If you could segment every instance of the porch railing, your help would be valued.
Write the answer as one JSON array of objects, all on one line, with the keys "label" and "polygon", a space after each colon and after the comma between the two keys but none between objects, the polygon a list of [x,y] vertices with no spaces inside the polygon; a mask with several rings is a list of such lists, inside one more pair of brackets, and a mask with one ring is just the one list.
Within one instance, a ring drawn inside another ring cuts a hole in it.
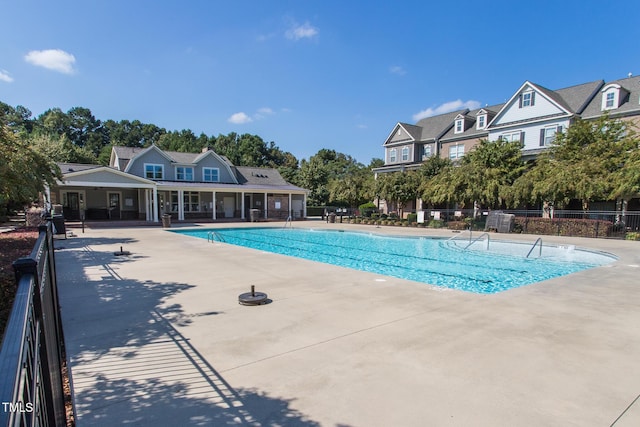
[{"label": "porch railing", "polygon": [[63,335],[58,300],[53,241],[52,225],[49,221],[45,226],[39,227],[39,236],[29,257],[20,258],[13,263],[16,276],[17,292],[0,350],[0,427],[11,426],[65,426],[66,422],[62,372],[63,350]]}]

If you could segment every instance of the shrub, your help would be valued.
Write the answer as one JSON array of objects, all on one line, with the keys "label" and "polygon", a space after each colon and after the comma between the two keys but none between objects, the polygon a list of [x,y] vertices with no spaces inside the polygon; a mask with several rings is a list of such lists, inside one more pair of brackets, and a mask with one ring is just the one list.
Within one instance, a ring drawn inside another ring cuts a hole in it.
[{"label": "shrub", "polygon": [[630,240],[639,241],[640,239],[640,233],[638,232],[628,232],[630,233],[626,233],[625,238],[626,240]]},{"label": "shrub", "polygon": [[610,235],[614,231],[614,225],[611,221],[586,219],[560,218],[516,217],[515,220],[514,229],[522,230],[526,233],[544,235],[574,236],[579,237],[601,237]]},{"label": "shrub", "polygon": [[469,226],[467,222],[463,221],[449,221],[447,224],[447,228],[453,230],[465,230],[469,228]]},{"label": "shrub", "polygon": [[415,213],[411,213],[407,215],[407,220],[409,223],[413,223],[417,222],[417,214]]},{"label": "shrub", "polygon": [[429,221],[428,226],[428,227],[435,228],[441,228],[444,226],[444,222],[441,220],[437,220],[433,219]]}]

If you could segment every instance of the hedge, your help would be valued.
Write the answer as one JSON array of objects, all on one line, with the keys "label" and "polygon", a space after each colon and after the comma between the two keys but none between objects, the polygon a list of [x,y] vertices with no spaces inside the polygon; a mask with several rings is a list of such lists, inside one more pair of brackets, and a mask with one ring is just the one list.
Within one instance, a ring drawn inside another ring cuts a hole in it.
[{"label": "hedge", "polygon": [[523,232],[531,234],[568,236],[583,237],[601,237],[610,235],[614,230],[614,225],[611,221],[586,219],[558,218],[516,217],[514,228]]}]

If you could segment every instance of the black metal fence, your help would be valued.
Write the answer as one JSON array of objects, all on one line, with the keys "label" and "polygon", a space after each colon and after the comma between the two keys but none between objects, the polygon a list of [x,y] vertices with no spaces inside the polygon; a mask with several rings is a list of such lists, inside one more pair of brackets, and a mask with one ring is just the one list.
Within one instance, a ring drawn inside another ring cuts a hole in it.
[{"label": "black metal fence", "polygon": [[[517,217],[522,218],[540,218],[545,217],[555,219],[569,219],[592,220],[607,221],[611,225],[603,229],[595,237],[602,237],[625,238],[626,234],[632,232],[640,232],[640,211],[589,211],[561,210],[557,209],[545,212],[540,209],[538,210],[503,210],[502,212],[506,214],[513,214]],[[466,218],[472,218],[475,216],[481,221],[487,217],[488,211],[484,210],[475,211],[472,209],[434,209],[425,211],[425,222],[434,219],[438,219],[445,222],[462,220]],[[529,232],[526,229],[522,232]]]},{"label": "black metal fence", "polygon": [[51,221],[39,228],[39,237],[29,257],[21,258],[13,263],[16,276],[17,292],[0,351],[0,427],[11,426],[65,426],[66,421],[62,371],[63,351],[63,335],[58,300],[52,230]]}]

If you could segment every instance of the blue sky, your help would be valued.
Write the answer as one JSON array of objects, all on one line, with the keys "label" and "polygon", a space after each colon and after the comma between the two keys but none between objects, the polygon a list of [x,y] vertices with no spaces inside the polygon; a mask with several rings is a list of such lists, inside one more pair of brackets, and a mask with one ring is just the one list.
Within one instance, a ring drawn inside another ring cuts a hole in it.
[{"label": "blue sky", "polygon": [[107,0],[81,1],[0,0],[0,102],[28,107],[35,116],[54,106],[66,111],[75,106],[88,107],[99,120],[139,120],[172,130],[190,129],[197,134],[217,135],[231,132],[256,134],[301,158],[308,158],[323,147],[349,154],[367,165],[373,157],[383,157],[382,144],[398,121],[413,123],[425,115],[505,102],[527,79],[553,90],[599,79],[612,80],[640,73],[640,8],[632,2],[593,0],[388,2],[354,1],[212,1]]}]

